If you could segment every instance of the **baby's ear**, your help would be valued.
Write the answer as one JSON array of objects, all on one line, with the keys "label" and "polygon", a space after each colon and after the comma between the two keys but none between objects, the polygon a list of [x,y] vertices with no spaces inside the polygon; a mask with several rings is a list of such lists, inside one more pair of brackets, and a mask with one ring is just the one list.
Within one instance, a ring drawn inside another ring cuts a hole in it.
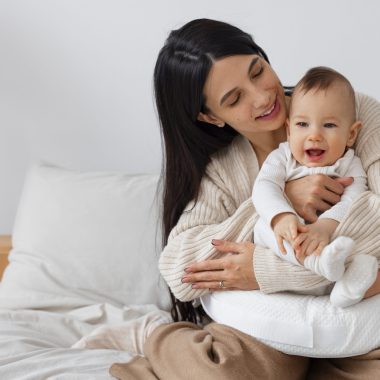
[{"label": "baby's ear", "polygon": [[347,147],[351,147],[353,146],[355,142],[359,132],[362,127],[362,125],[361,121],[356,121],[350,128],[349,134],[347,142]]}]

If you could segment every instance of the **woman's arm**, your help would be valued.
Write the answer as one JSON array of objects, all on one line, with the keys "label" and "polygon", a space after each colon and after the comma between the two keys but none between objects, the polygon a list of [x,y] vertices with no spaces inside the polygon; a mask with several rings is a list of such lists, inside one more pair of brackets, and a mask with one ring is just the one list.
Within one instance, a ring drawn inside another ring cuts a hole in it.
[{"label": "woman's arm", "polygon": [[[253,182],[248,165],[253,165],[245,159],[247,152],[253,155],[241,138],[233,141],[228,149],[216,155],[208,166],[206,173],[203,177],[197,202],[190,202],[181,216],[176,226],[171,232],[167,244],[162,253],[159,262],[159,268],[162,275],[177,298],[183,301],[189,301],[209,292],[209,287],[202,289],[192,288],[192,284],[181,281],[186,274],[185,269],[191,264],[209,259],[225,258],[223,265],[226,270],[230,260],[226,254],[220,251],[211,243],[213,239],[227,239],[233,241],[252,241],[253,227],[257,217],[250,198]],[[240,263],[250,275],[252,289],[256,288],[252,262],[252,252],[245,254],[245,263]],[[215,285],[226,278],[219,278],[221,274],[213,272],[213,277],[207,279],[215,281]],[[218,280],[214,276],[218,274]]]}]

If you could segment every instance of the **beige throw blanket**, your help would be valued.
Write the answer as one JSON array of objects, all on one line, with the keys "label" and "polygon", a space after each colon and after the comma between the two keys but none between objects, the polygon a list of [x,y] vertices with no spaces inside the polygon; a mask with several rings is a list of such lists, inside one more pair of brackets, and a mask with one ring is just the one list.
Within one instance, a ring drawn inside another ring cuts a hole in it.
[{"label": "beige throw blanket", "polygon": [[284,354],[231,327],[215,323],[211,323],[203,328],[187,322],[159,325],[148,338],[144,347],[145,357],[138,356],[128,363],[114,363],[110,369],[110,374],[120,380],[241,380],[247,379],[272,380],[371,380],[380,379],[380,348],[368,354],[350,358],[330,359],[312,359]]}]

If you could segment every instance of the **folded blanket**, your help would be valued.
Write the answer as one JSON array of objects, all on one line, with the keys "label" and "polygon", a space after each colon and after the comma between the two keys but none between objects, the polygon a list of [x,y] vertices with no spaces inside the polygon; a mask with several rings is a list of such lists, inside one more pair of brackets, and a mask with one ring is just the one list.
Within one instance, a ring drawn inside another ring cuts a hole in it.
[{"label": "folded blanket", "polygon": [[143,355],[143,347],[147,338],[159,325],[168,323],[173,321],[172,320],[170,313],[158,309],[117,324],[103,325],[94,329],[89,335],[84,336],[72,346],[72,348],[87,349],[110,349],[122,351],[125,351],[134,355]]},{"label": "folded blanket", "polygon": [[128,363],[114,363],[110,369],[110,374],[120,380],[192,380],[196,379],[219,380],[243,380],[247,379],[284,380],[372,380],[380,378],[380,348],[368,354],[349,358],[331,359],[310,359],[305,357],[288,355],[267,346],[248,335],[228,326],[215,323],[208,324],[203,328],[187,322],[180,322],[161,325],[153,331],[146,341],[144,348],[145,357],[136,357]]}]

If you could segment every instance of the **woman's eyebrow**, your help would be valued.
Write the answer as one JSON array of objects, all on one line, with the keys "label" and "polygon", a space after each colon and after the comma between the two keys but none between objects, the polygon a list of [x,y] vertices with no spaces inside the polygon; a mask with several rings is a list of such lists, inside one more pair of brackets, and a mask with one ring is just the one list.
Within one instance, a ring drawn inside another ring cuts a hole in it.
[{"label": "woman's eyebrow", "polygon": [[[220,101],[220,106],[222,106],[222,105],[226,100],[237,88],[236,86],[235,88],[234,88],[226,93],[227,94],[224,94]],[[259,57],[254,57],[250,63],[247,72],[249,76],[250,74],[250,73],[252,69],[255,65],[259,59]]]},{"label": "woman's eyebrow", "polygon": [[252,69],[255,65],[259,59],[259,57],[254,57],[256,58],[253,58],[248,68],[248,74],[249,76]]}]

